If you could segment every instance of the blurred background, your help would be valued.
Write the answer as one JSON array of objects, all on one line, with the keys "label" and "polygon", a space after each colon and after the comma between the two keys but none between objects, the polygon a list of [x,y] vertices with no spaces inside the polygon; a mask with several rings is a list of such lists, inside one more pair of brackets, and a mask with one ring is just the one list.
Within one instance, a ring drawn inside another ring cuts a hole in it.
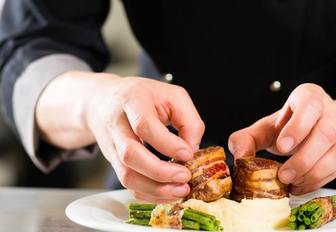
[{"label": "blurred background", "polygon": [[[108,172],[110,171],[110,166],[103,156],[101,155],[93,159],[64,163],[51,173],[46,175],[37,169],[32,163],[23,149],[18,140],[9,129],[2,118],[0,118],[0,186],[27,186],[36,187],[91,188],[106,188]],[[140,49],[130,30],[122,5],[119,0],[111,0],[111,10],[103,28],[104,37],[112,55],[111,62],[107,68],[106,72],[112,72],[124,76],[136,75],[140,72],[138,59],[140,53]],[[0,0],[0,10],[4,2],[4,0]],[[16,0],[6,0],[10,2]]]}]

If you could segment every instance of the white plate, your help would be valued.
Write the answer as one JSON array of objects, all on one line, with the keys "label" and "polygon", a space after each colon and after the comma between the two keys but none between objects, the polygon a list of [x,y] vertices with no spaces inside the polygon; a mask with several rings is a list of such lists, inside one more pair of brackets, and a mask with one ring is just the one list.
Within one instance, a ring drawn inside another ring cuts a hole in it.
[{"label": "white plate", "polygon": [[[65,212],[68,218],[79,224],[93,229],[105,231],[135,232],[140,231],[148,231],[152,232],[159,231],[173,231],[177,232],[181,230],[160,229],[156,229],[149,227],[126,224],[124,222],[128,217],[127,205],[131,202],[135,201],[131,194],[126,190],[120,190],[118,191],[114,191],[97,194],[85,197],[77,200],[69,204],[66,209]],[[336,190],[326,189],[321,189],[321,190],[297,197],[292,196],[290,199],[291,206],[296,206],[315,197],[320,196],[336,195]],[[313,230],[315,232],[336,232],[336,220],[319,229]],[[283,229],[281,232],[285,232]]]}]

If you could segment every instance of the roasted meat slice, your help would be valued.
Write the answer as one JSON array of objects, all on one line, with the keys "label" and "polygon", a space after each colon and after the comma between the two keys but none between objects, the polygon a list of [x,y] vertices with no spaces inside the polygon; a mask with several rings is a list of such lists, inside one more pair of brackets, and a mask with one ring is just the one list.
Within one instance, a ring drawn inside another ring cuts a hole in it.
[{"label": "roasted meat slice", "polygon": [[188,161],[185,165],[192,173],[192,177],[189,183],[191,191],[188,198],[193,198],[205,201],[207,202],[216,200],[224,196],[229,196],[232,187],[232,183],[228,166],[226,164],[226,158],[224,150],[222,147],[217,146],[215,147],[210,147],[200,150],[194,154],[193,160]]},{"label": "roasted meat slice", "polygon": [[275,161],[267,159],[257,157],[251,158],[236,159],[236,166],[234,171],[233,180],[233,187],[231,197],[233,200],[240,201],[245,198],[247,199],[262,198],[279,199],[288,196],[288,187],[284,184],[279,181],[277,174],[279,168],[281,164]]}]

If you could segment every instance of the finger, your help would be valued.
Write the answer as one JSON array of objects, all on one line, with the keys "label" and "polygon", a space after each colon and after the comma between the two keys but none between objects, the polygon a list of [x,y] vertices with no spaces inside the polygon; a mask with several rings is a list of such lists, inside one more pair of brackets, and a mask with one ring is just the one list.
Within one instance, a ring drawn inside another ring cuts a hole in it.
[{"label": "finger", "polygon": [[[282,182],[287,184],[294,183],[298,181],[316,165],[320,159],[334,144],[336,140],[336,127],[333,125],[332,120],[323,118],[317,124],[312,131],[309,137],[305,141],[299,150],[287,160],[284,165],[280,168],[279,173],[279,177]],[[325,170],[320,170],[321,173]]]},{"label": "finger", "polygon": [[248,156],[254,156],[257,151],[270,147],[275,139],[276,134],[277,130],[274,127],[276,117],[276,113],[261,119],[249,127],[245,128],[234,133],[229,137],[229,141],[228,146],[232,154],[234,155],[235,159]]},{"label": "finger", "polygon": [[134,192],[132,193],[134,197],[138,200],[146,202],[148,202],[156,204],[163,204],[173,202],[171,201],[176,201],[176,199],[162,199],[153,197],[149,195],[144,194],[139,192]]},{"label": "finger", "polygon": [[176,94],[172,95],[171,104],[171,121],[173,125],[179,132],[179,136],[185,140],[192,148],[195,153],[199,148],[200,143],[205,130],[205,125],[201,118],[190,97],[186,90],[180,87],[176,88],[175,85],[174,93]]},{"label": "finger", "polygon": [[[117,155],[117,150],[113,143],[111,144],[107,142],[107,139],[99,140],[102,151],[113,166],[118,177],[121,183],[125,188],[137,191],[148,195],[154,198],[171,199],[176,199],[184,197],[189,194],[190,190],[188,184],[162,184],[152,180],[138,173],[130,168],[125,166],[119,159]],[[108,134],[105,138],[109,138]]]},{"label": "finger", "polygon": [[125,188],[133,190],[147,195],[153,198],[160,199],[167,199],[176,200],[184,197],[188,195],[190,190],[188,184],[164,184],[156,182],[140,174],[129,168],[125,168],[120,172],[117,173],[118,177],[119,177],[122,184]]},{"label": "finger", "polygon": [[147,95],[134,98],[134,97],[127,101],[124,101],[123,108],[126,114],[133,131],[140,138],[148,143],[158,151],[163,154],[177,160],[186,161],[192,158],[193,154],[192,150],[186,142],[181,138],[177,136],[170,132],[164,124],[159,120],[154,104],[143,104],[149,102],[153,102],[153,99],[150,99]]},{"label": "finger", "polygon": [[335,180],[336,176],[336,172],[335,172],[331,174],[318,182],[301,186],[292,186],[290,190],[293,195],[300,195],[311,192],[317,190],[325,185],[330,182],[334,180]]},{"label": "finger", "polygon": [[312,185],[312,184],[321,182],[324,179],[332,174],[336,171],[335,167],[336,161],[336,147],[335,145],[330,149],[318,160],[318,161],[313,168],[312,168],[303,176],[297,179],[293,184],[294,186],[298,187],[306,185]]},{"label": "finger", "polygon": [[124,165],[133,169],[137,172],[145,176],[158,182],[167,183],[185,183],[189,181],[191,177],[190,171],[185,167],[181,165],[175,163],[163,161],[150,152],[142,143],[140,143],[138,139],[133,132],[129,124],[125,115],[121,114],[118,120],[118,126],[113,126],[115,127],[109,129],[109,132],[116,146],[117,151],[119,158]]},{"label": "finger", "polygon": [[280,133],[276,142],[278,150],[284,153],[288,153],[291,151],[305,139],[313,128],[321,116],[323,112],[323,104],[321,96],[317,94],[312,91],[294,91],[290,97],[281,111],[279,121],[283,120],[281,117],[286,115],[289,111],[293,113],[291,117],[287,123],[283,128]]}]

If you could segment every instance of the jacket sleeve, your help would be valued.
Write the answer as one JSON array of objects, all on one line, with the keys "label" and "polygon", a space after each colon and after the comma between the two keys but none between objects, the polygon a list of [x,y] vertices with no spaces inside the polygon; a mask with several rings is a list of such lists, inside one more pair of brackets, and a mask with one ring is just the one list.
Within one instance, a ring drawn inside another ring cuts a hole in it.
[{"label": "jacket sleeve", "polygon": [[35,123],[35,106],[42,91],[51,80],[66,71],[75,70],[100,71],[104,69],[109,59],[108,51],[102,37],[101,28],[108,13],[110,0],[7,0],[3,9],[0,22],[0,93],[1,109],[7,122],[19,137],[26,151],[38,167],[45,172],[52,170],[59,163],[63,160],[92,155],[92,149],[82,149],[74,151],[63,151],[40,142]]}]

